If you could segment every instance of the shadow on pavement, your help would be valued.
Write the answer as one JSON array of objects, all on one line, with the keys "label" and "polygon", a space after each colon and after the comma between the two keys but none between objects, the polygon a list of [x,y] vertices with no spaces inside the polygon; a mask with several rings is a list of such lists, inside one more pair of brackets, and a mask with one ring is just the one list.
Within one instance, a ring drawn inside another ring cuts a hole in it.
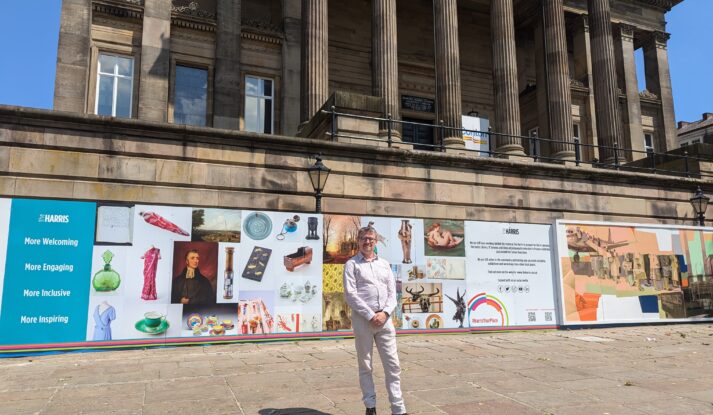
[{"label": "shadow on pavement", "polygon": [[301,408],[282,408],[284,409],[269,408],[261,409],[259,412],[260,415],[332,415],[332,414],[309,408],[299,407]]}]

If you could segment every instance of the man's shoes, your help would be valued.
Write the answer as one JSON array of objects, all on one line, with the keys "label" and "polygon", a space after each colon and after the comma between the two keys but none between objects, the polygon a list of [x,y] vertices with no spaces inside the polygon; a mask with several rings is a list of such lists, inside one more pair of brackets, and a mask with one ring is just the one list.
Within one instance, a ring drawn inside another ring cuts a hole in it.
[{"label": "man's shoes", "polygon": [[376,415],[376,408],[366,408],[366,410],[365,415]]}]

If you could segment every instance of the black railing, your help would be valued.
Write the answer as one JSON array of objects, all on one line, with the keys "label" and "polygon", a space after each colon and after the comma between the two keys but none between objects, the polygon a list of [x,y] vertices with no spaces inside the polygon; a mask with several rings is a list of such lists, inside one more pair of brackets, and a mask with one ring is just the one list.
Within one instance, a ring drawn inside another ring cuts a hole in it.
[{"label": "black railing", "polygon": [[[582,143],[579,138],[567,141],[541,137],[536,134],[529,136],[516,136],[495,132],[490,128],[486,131],[476,131],[444,125],[442,120],[434,124],[395,120],[390,114],[383,118],[337,112],[333,106],[330,111],[322,111],[331,117],[330,135],[334,138],[341,137],[365,141],[386,142],[389,148],[394,145],[394,131],[402,130],[401,125],[421,126],[433,129],[434,143],[419,143],[403,141],[403,143],[435,151],[445,152],[450,149],[460,152],[478,153],[496,158],[506,156],[513,159],[526,159],[538,162],[560,163],[573,162],[576,166],[587,165],[598,168],[689,177],[713,177],[713,171],[707,172],[698,165],[697,171],[692,172],[690,168],[691,161],[713,163],[713,157],[699,157],[690,155],[683,149],[683,154],[665,153],[657,153],[650,150],[643,151],[630,149],[621,149],[616,142],[611,146]],[[337,126],[339,117],[374,121],[386,127],[386,138],[346,134],[339,133]],[[469,149],[462,146],[447,146],[444,139],[448,137],[462,137],[466,131],[488,139],[488,149]],[[523,146],[527,143],[530,154],[513,154],[498,152],[495,144],[500,138],[507,138],[508,142],[518,142]],[[573,155],[569,158],[545,156],[539,148],[557,146]],[[606,156],[603,160],[593,157],[583,157],[583,149],[588,154],[597,154]],[[643,155],[635,160],[637,154]]]}]

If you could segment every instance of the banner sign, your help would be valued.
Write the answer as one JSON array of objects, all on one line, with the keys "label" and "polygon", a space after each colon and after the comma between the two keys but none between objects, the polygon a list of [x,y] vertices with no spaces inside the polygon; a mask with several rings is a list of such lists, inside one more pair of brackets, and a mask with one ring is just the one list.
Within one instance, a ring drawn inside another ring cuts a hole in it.
[{"label": "banner sign", "polygon": [[713,316],[713,231],[689,227],[559,221],[556,225],[560,296],[564,325],[572,325],[701,320],[710,320]]},{"label": "banner sign", "polygon": [[358,253],[357,234],[360,227],[372,226],[378,234],[377,254],[390,262],[395,277],[398,305],[391,316],[397,329],[428,332],[555,327],[550,250],[550,226],[409,218],[394,218],[145,205],[120,205],[72,201],[0,199],[0,351],[7,352],[184,343],[251,341],[280,338],[342,336],[351,330],[351,312],[344,299],[343,279],[344,263]]},{"label": "banner sign", "polygon": [[480,118],[472,116],[462,115],[463,138],[466,149],[470,150],[479,151],[478,155],[484,157],[489,157],[490,143],[490,135],[488,134],[489,126],[489,120],[484,118]]}]

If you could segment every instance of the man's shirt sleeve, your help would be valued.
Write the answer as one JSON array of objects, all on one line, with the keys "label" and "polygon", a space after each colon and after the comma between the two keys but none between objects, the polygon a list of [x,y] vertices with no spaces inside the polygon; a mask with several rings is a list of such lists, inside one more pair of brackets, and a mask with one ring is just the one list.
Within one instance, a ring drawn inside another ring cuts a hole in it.
[{"label": "man's shirt sleeve", "polygon": [[389,276],[387,284],[387,300],[384,309],[390,317],[392,315],[394,310],[397,305],[396,292],[396,283],[395,285],[396,278],[391,267],[387,264],[387,268],[389,271]]}]

